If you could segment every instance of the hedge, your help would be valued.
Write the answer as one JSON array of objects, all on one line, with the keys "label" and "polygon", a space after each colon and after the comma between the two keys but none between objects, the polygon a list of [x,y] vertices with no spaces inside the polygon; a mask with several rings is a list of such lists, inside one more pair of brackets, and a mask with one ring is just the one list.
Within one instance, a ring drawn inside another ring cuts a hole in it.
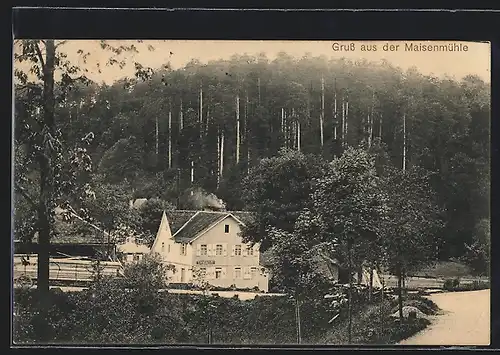
[{"label": "hedge", "polygon": [[[153,289],[122,289],[110,281],[100,283],[85,291],[69,293],[52,290],[48,315],[49,329],[52,343],[61,344],[207,344],[209,330],[212,335],[212,342],[220,344],[296,344],[295,299],[288,297],[257,296],[254,300],[241,301],[237,297],[229,298],[188,294],[160,293]],[[341,329],[345,335],[347,318],[346,289],[339,288],[332,290],[333,298],[313,297],[301,300],[301,327],[303,344],[322,344],[333,329]],[[380,319],[380,299],[368,304],[366,290],[360,288],[353,291],[353,316],[356,342],[381,343],[394,340],[403,334],[420,330],[422,321],[385,328],[377,322],[387,322],[388,306],[384,306],[384,318]],[[40,343],[40,329],[45,323],[40,320],[35,290],[17,289],[15,294],[14,340],[16,344],[27,343]],[[330,337],[330,342],[341,344],[346,342],[345,337]],[[339,316],[333,324],[328,323],[339,311]],[[340,305],[335,309],[334,303]]]}]

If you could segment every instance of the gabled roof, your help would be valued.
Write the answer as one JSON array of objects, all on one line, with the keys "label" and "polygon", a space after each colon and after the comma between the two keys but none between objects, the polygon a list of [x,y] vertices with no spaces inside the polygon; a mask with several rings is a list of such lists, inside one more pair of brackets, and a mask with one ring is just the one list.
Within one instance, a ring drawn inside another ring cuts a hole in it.
[{"label": "gabled roof", "polygon": [[174,241],[181,243],[188,243],[194,240],[200,233],[214,224],[226,218],[230,214],[221,212],[214,212],[198,211],[185,225],[176,232],[174,232]]},{"label": "gabled roof", "polygon": [[[175,210],[171,211],[165,211],[165,213],[170,229],[175,241],[181,243],[189,243],[198,237],[200,233],[222,220],[228,217],[234,217],[238,223],[244,224],[249,222],[252,217],[251,212],[239,211],[212,211],[190,210]],[[158,222],[159,226],[161,222],[161,218]]]},{"label": "gabled roof", "polygon": [[[181,210],[174,210],[172,211],[165,211],[172,234],[174,234],[192,218],[199,211]],[[159,215],[158,224],[159,225],[161,221],[161,215]]]}]

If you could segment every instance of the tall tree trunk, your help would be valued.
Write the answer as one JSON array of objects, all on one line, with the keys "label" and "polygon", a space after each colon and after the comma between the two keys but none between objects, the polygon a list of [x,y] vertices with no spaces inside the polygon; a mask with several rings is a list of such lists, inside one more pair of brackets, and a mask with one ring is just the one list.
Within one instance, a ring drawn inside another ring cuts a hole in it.
[{"label": "tall tree trunk", "polygon": [[350,242],[348,242],[348,275],[349,279],[348,300],[348,344],[350,345],[352,342],[352,286],[353,288],[352,279],[352,247]]},{"label": "tall tree trunk", "polygon": [[380,114],[379,125],[379,135],[378,133],[380,141],[382,141],[382,134],[383,122],[383,118],[382,114]]},{"label": "tall tree trunk", "polygon": [[338,120],[337,113],[337,89],[336,80],[335,78],[334,87],[334,110],[333,114],[334,118],[334,139],[336,142],[337,138],[337,124],[338,126],[337,118]]},{"label": "tall tree trunk", "polygon": [[190,177],[191,185],[193,185],[194,181],[194,162],[195,161],[191,160]]},{"label": "tall tree trunk", "polygon": [[369,283],[369,302],[373,301],[372,300],[373,292],[373,282],[374,276],[373,267],[370,267],[370,271],[369,278],[370,276]]},{"label": "tall tree trunk", "polygon": [[373,99],[371,115],[370,130],[371,140],[373,143],[374,135],[374,120],[375,112],[374,108],[375,104],[375,97],[373,92],[373,94],[372,101]]},{"label": "tall tree trunk", "polygon": [[168,166],[170,170],[172,167],[172,112],[170,108],[168,118]]},{"label": "tall tree trunk", "polygon": [[258,104],[260,108],[261,105],[261,81],[259,76],[258,81]]},{"label": "tall tree trunk", "polygon": [[284,115],[284,120],[285,138],[285,147],[287,147],[288,148],[290,146],[289,137],[290,134],[289,119],[287,112],[287,111],[285,108]]},{"label": "tall tree trunk", "polygon": [[158,118],[156,115],[155,122],[155,152],[157,165],[158,165],[159,147],[159,129]]},{"label": "tall tree trunk", "polygon": [[285,126],[285,110],[282,106],[281,111],[281,134],[283,142],[282,141],[282,146],[286,146]]},{"label": "tall tree trunk", "polygon": [[217,127],[217,170],[217,180],[216,186],[218,190],[220,184],[221,164],[220,165],[221,158],[220,143],[221,145],[220,129],[221,128]]},{"label": "tall tree trunk", "polygon": [[202,84],[200,84],[199,99],[199,127],[200,133],[199,131],[200,139],[200,143],[201,145],[202,136],[203,118],[203,93]]},{"label": "tall tree trunk", "polygon": [[404,112],[403,117],[403,149],[402,166],[402,170],[405,171],[406,169],[406,115]]},{"label": "tall tree trunk", "polygon": [[321,147],[325,146],[324,145],[324,135],[323,130],[325,107],[324,82],[324,78],[322,75],[321,80],[321,105],[320,124],[320,139]]},{"label": "tall tree trunk", "polygon": [[404,321],[403,320],[403,307],[402,288],[402,272],[401,267],[399,264],[397,267],[397,274],[398,282],[397,286],[398,298],[398,306],[400,322]]},{"label": "tall tree trunk", "polygon": [[384,334],[385,325],[385,321],[384,302],[384,293],[385,281],[383,276],[379,267],[377,269],[379,273],[379,275],[381,279],[381,292],[380,296],[381,308],[381,322],[382,334]]},{"label": "tall tree trunk", "polygon": [[[49,283],[50,233],[52,225],[50,216],[53,202],[54,185],[53,166],[51,166],[51,159],[54,154],[50,145],[44,142],[45,146],[43,151],[39,153],[38,157],[40,170],[40,199],[38,211],[38,249],[37,272],[37,290],[40,303],[40,316],[43,323],[40,330],[43,341],[48,341],[48,327],[46,313],[48,309],[49,299]],[[55,138],[55,117],[54,78],[56,50],[54,40],[45,40],[45,46],[46,52],[45,63],[42,69],[43,73],[43,140],[49,140]]]},{"label": "tall tree trunk", "polygon": [[296,309],[296,322],[297,340],[297,344],[301,344],[301,339],[302,337],[301,332],[301,328],[300,309],[300,302],[298,294],[296,294],[295,311]]},{"label": "tall tree trunk", "polygon": [[223,174],[224,162],[224,130],[221,131],[221,136],[220,161],[220,176],[222,179]]},{"label": "tall tree trunk", "polygon": [[205,130],[205,141],[207,136],[208,137],[209,130],[210,124],[210,103],[207,107],[206,117]]},{"label": "tall tree trunk", "polygon": [[246,92],[245,109],[245,118],[244,116],[245,124],[245,141],[247,148],[247,174],[249,174],[250,168],[250,141],[249,134],[250,130],[249,129],[248,117],[249,101],[248,91]]},{"label": "tall tree trunk", "polygon": [[341,133],[341,139],[342,141],[341,144],[343,148],[345,145],[345,104],[344,97],[342,97],[342,116]]},{"label": "tall tree trunk", "polygon": [[301,125],[299,119],[297,122],[297,149],[300,153],[301,149]]},{"label": "tall tree trunk", "polygon": [[183,101],[181,97],[180,107],[179,116],[179,131],[180,133],[183,129],[184,122],[183,121]]},{"label": "tall tree trunk", "polygon": [[236,164],[239,164],[240,154],[240,103],[239,96],[237,93],[236,100]]},{"label": "tall tree trunk", "polygon": [[367,138],[368,148],[372,147],[371,146],[371,116],[369,113],[367,117],[368,123],[367,132],[368,140]]},{"label": "tall tree trunk", "polygon": [[348,96],[346,100],[346,105],[345,110],[346,108],[345,119],[345,137],[346,147],[348,144],[348,126],[349,118],[348,120],[349,114],[349,105]]}]

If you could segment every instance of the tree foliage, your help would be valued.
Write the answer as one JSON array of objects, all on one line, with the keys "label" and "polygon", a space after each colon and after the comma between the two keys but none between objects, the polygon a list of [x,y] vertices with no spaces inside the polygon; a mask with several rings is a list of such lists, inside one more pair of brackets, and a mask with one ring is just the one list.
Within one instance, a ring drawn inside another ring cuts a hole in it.
[{"label": "tree foliage", "polygon": [[294,230],[296,221],[303,209],[310,206],[310,196],[313,190],[312,183],[313,179],[322,175],[326,164],[315,156],[307,155],[291,150],[282,150],[279,155],[275,157],[262,159],[258,165],[252,170],[250,175],[243,181],[243,198],[248,209],[256,213],[256,218],[244,230],[244,236],[255,242],[262,242],[262,251],[272,245],[267,235],[267,230],[270,226],[291,234]]}]

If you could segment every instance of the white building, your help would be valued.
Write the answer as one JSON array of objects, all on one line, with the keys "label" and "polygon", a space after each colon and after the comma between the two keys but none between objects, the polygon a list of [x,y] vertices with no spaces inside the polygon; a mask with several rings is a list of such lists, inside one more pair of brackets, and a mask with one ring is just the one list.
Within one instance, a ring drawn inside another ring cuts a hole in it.
[{"label": "white building", "polygon": [[150,253],[150,249],[147,245],[139,243],[138,242],[135,237],[127,237],[125,243],[117,245],[117,252],[118,256],[122,262],[126,262],[126,263],[139,261],[142,260],[143,256]]},{"label": "white building", "polygon": [[196,282],[196,275],[202,274],[204,279],[212,286],[244,288],[257,288],[265,292],[268,292],[268,276],[265,270],[260,264],[260,253],[258,244],[252,246],[243,242],[240,236],[241,228],[244,224],[243,220],[250,215],[245,212],[186,211],[169,211],[163,213],[156,238],[151,249],[151,253],[158,253],[165,263],[175,266],[175,271],[169,271],[169,281],[173,283],[191,283]]}]

